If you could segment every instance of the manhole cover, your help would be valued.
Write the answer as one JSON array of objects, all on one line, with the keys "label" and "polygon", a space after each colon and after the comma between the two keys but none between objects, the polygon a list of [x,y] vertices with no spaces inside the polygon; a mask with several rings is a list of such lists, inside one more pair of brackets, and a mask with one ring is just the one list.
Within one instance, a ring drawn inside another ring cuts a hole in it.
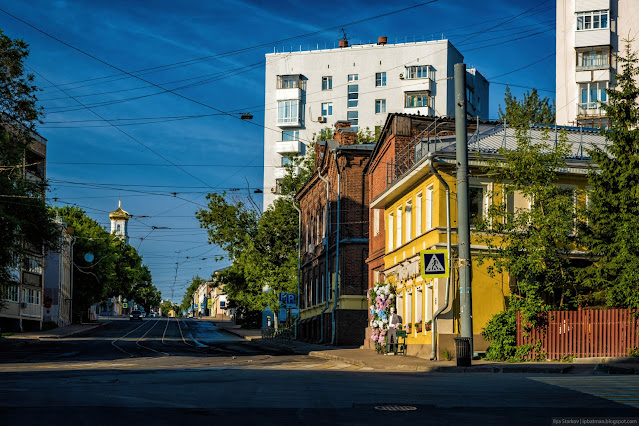
[{"label": "manhole cover", "polygon": [[384,411],[413,411],[417,410],[417,407],[413,406],[388,405],[384,405],[382,406],[375,406],[375,410]]}]

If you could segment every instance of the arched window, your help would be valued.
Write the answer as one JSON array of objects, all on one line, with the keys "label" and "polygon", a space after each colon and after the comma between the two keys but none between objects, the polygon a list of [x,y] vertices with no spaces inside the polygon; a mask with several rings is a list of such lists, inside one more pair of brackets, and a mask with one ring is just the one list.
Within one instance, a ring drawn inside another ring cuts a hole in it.
[{"label": "arched window", "polygon": [[120,233],[121,231],[121,225],[118,224],[117,227],[117,232]]}]

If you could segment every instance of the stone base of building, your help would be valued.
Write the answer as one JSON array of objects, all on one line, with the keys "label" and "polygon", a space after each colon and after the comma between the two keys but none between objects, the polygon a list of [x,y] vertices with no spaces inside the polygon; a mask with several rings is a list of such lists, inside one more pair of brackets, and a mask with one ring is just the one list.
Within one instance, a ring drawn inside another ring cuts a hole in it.
[{"label": "stone base of building", "polygon": [[[367,316],[367,311],[360,310],[339,309],[335,311],[336,332],[334,345],[339,346],[360,346],[364,338],[366,325],[368,321]],[[332,340],[332,319],[330,308],[324,315],[323,334],[322,327],[321,315],[317,315],[313,317],[302,320],[298,325],[298,340],[314,343],[330,344]]]}]

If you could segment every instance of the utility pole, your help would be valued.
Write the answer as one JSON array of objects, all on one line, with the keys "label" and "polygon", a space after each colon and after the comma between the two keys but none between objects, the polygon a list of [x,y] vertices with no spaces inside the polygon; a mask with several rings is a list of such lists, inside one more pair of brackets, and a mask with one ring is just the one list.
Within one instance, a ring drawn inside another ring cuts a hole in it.
[{"label": "utility pole", "polygon": [[454,64],[455,94],[456,105],[455,110],[457,182],[458,239],[460,308],[461,330],[461,337],[470,338],[470,354],[472,359],[473,351],[472,304],[471,287],[472,269],[470,249],[469,191],[468,178],[468,155],[466,109],[466,66],[462,63]]}]

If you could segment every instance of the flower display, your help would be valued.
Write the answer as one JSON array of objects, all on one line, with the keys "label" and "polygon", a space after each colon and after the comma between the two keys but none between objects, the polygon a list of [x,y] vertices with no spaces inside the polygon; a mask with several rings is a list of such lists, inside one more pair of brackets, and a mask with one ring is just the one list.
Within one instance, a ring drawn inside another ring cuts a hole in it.
[{"label": "flower display", "polygon": [[395,288],[390,284],[379,283],[370,289],[367,297],[370,301],[369,312],[371,316],[370,326],[372,330],[371,338],[375,343],[376,348],[378,352],[383,351],[386,346],[386,338],[389,326],[389,320],[391,313],[391,308],[395,308]]}]

